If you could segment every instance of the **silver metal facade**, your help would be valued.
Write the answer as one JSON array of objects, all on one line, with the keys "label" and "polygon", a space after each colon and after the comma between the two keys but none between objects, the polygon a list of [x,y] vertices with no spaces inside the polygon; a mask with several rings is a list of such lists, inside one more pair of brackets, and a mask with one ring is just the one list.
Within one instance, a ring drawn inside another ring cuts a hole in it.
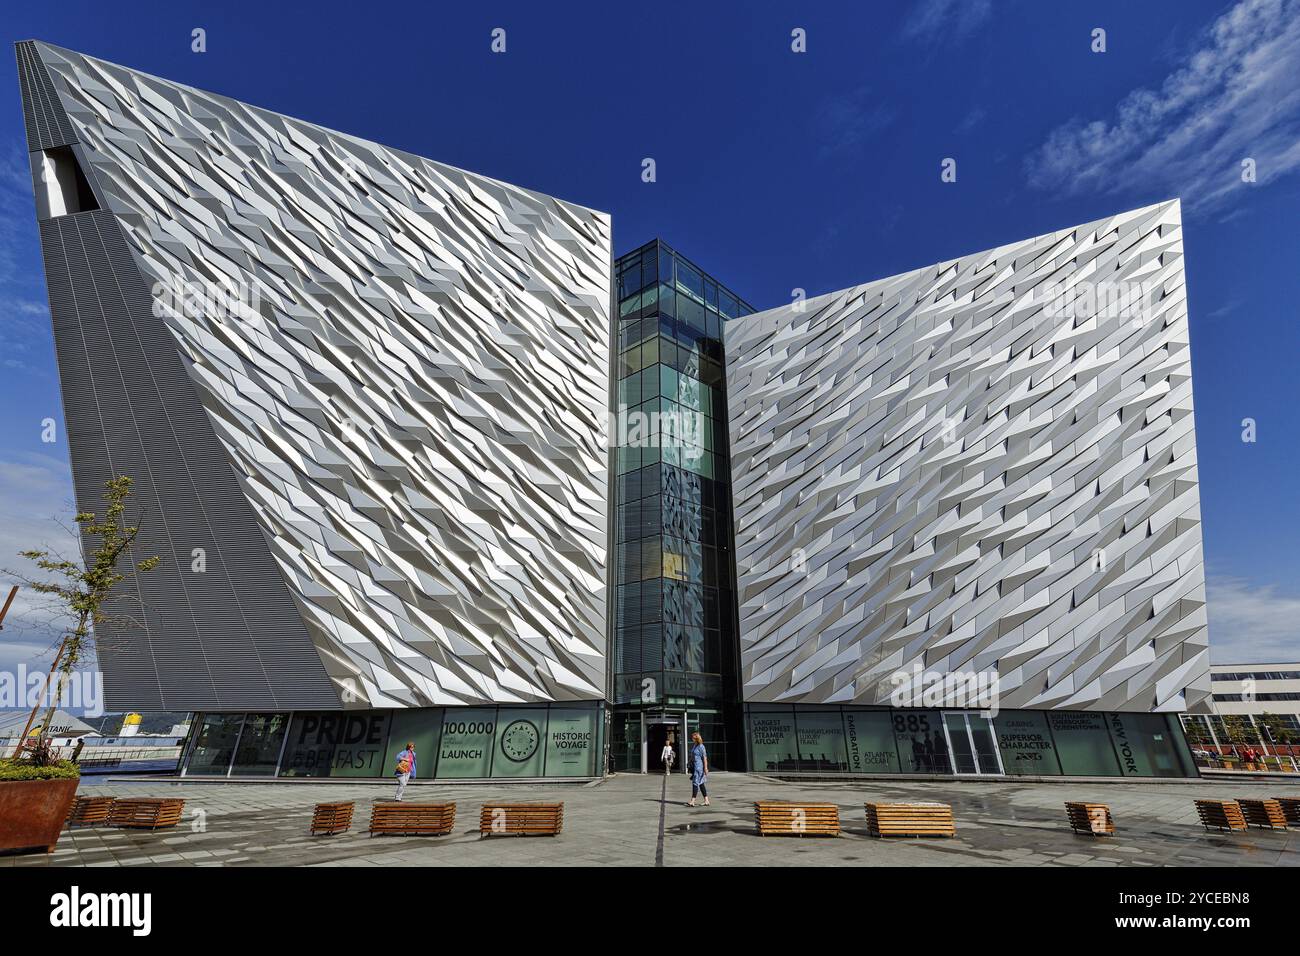
[{"label": "silver metal facade", "polygon": [[1170,201],[728,322],[726,345],[743,689],[748,702],[888,704],[897,674],[998,673],[1001,707],[1131,711],[1205,710],[1209,693],[1209,661],[1180,204]]},{"label": "silver metal facade", "polygon": [[[142,552],[162,554],[164,570],[142,577],[142,621],[100,646],[110,699],[138,709],[196,710],[414,706],[602,699],[605,695],[611,229],[602,213],[45,44],[22,43],[18,52],[33,163],[52,147],[69,146],[80,160],[101,209],[48,218],[41,227],[79,505],[94,510],[105,477],[122,472],[138,478]],[[160,309],[194,288],[233,290],[232,302]],[[195,571],[194,550],[203,550],[207,568]]]}]

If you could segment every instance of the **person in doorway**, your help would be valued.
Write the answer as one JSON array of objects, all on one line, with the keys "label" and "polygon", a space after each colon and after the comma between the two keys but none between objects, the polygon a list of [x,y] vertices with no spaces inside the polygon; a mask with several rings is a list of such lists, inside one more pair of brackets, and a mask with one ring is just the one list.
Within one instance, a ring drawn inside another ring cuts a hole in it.
[{"label": "person in doorway", "polygon": [[397,779],[397,790],[395,798],[399,802],[403,800],[404,792],[409,780],[416,778],[416,754],[413,742],[408,742],[405,749],[398,756],[395,771]]},{"label": "person in doorway", "polygon": [[935,730],[933,738],[934,766],[935,773],[950,773],[951,771],[948,756],[947,745],[941,730]]},{"label": "person in doorway", "polygon": [[709,796],[707,791],[708,761],[707,753],[700,734],[696,732],[691,735],[692,744],[689,763],[692,787],[692,794],[688,806],[695,807],[697,795],[703,795],[703,806],[710,806]]},{"label": "person in doorway", "polygon": [[671,774],[673,765],[675,761],[675,735],[669,733],[664,747],[661,753],[661,759],[664,766],[664,772],[666,776]]},{"label": "person in doorway", "polygon": [[921,772],[924,768],[925,749],[924,745],[914,733],[911,737],[911,746],[913,761],[913,772]]}]

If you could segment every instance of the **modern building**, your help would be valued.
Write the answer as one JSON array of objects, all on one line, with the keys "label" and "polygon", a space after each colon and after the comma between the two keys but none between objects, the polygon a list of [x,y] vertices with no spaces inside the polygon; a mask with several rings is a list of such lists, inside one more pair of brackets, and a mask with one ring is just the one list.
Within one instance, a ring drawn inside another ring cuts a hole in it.
[{"label": "modern building", "polygon": [[111,708],[196,712],[184,764],[186,774],[385,777],[406,740],[417,742],[419,777],[580,777],[656,768],[663,742],[703,733],[715,767],[777,773],[964,773],[1147,776],[1195,773],[1176,715],[1208,707],[1209,676],[1186,306],[1178,203],[1168,202],[762,313],[661,240],[613,260],[609,215],[43,43],[22,42],[18,60],[77,500],[92,511],[109,476],[132,475],[140,552],[163,561],[131,586],[135,617],[97,635]]},{"label": "modern building", "polygon": [[754,770],[1165,775],[1189,772],[1176,715],[1208,705],[1208,647],[1180,209],[1174,200],[731,321],[725,335],[735,524],[742,682]]},{"label": "modern building", "polygon": [[110,475],[132,475],[139,554],[162,556],[158,570],[141,576],[125,622],[97,633],[108,706],[114,709],[197,711],[188,773],[384,776],[407,739],[420,745],[422,776],[590,776],[596,772],[606,695],[611,229],[608,215],[45,44],[19,43],[19,70],[77,501],[92,512]]},{"label": "modern building", "polygon": [[1249,664],[1211,664],[1212,714],[1185,714],[1182,719],[1188,742],[1197,750],[1220,755],[1239,754],[1249,747],[1266,754],[1280,757],[1295,770],[1300,768],[1300,662]]}]

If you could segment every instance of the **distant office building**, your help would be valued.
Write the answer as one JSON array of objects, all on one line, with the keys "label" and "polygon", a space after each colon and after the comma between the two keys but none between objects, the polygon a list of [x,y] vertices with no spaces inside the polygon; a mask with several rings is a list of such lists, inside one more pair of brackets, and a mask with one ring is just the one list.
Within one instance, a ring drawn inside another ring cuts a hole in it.
[{"label": "distant office building", "polygon": [[1260,752],[1284,758],[1288,764],[1295,765],[1295,758],[1300,758],[1300,662],[1251,664],[1216,664],[1211,666],[1212,714],[1184,714],[1183,724],[1188,740],[1195,749],[1218,754],[1241,754],[1248,746]]}]

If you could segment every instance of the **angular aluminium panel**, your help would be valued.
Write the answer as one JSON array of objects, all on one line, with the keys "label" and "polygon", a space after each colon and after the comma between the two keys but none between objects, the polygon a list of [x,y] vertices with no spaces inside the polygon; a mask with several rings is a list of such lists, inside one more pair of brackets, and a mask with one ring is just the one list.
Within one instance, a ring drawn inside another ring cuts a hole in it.
[{"label": "angular aluminium panel", "polygon": [[[45,44],[22,43],[18,52],[34,169],[67,146],[78,159],[99,208],[46,216],[41,223],[78,501],[90,509],[109,474],[132,474],[137,480],[143,552],[163,555],[163,568],[142,578],[138,619],[99,642],[111,704],[169,710],[395,706],[602,699],[605,686],[606,519],[611,247],[608,215]],[[232,301],[181,301],[196,289],[232,289]]]},{"label": "angular aluminium panel", "polygon": [[971,673],[998,673],[1002,707],[1154,711],[1202,710],[1209,696],[1207,630],[1180,208],[1175,200],[874,282],[727,323],[726,346],[743,684],[748,701],[887,704],[897,674]]}]

